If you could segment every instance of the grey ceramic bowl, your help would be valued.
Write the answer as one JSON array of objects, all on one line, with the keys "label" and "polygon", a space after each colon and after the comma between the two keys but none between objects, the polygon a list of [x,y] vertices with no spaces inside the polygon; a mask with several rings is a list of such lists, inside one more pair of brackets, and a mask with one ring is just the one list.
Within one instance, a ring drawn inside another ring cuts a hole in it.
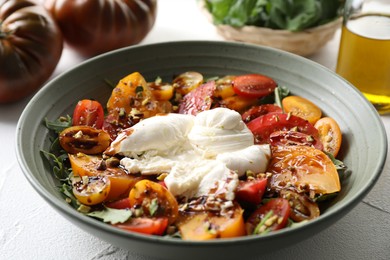
[{"label": "grey ceramic bowl", "polygon": [[[112,244],[132,251],[138,254],[169,259],[218,259],[241,258],[244,251],[247,257],[260,255],[299,242],[323,230],[337,221],[358,204],[373,186],[381,173],[387,153],[387,142],[384,127],[376,111],[354,87],[326,68],[304,58],[278,50],[246,44],[222,42],[195,42],[174,42],[126,48],[96,57],[57,77],[42,88],[32,99],[26,107],[19,121],[17,131],[17,155],[20,166],[29,182],[46,201],[63,216],[82,229]],[[56,188],[56,182],[40,156],[40,150],[49,150],[48,132],[41,121],[46,117],[53,120],[62,115],[71,114],[76,102],[83,98],[94,98],[105,104],[111,91],[105,80],[116,82],[125,75],[135,71],[141,72],[147,80],[154,80],[157,75],[170,80],[173,75],[190,70],[198,71],[209,76],[230,74],[261,73],[271,77],[281,84],[289,87],[293,93],[308,98],[320,107],[325,114],[337,119],[343,133],[344,140],[340,154],[341,158],[349,168],[351,176],[343,183],[342,190],[329,207],[320,217],[297,228],[286,229],[266,235],[200,242],[191,242],[125,232],[78,213],[65,202]]]}]

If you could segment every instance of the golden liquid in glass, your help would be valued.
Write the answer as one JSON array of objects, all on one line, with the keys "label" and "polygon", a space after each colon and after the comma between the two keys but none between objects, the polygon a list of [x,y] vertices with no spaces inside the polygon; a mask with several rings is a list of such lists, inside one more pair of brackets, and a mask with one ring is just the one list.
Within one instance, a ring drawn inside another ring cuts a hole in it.
[{"label": "golden liquid in glass", "polygon": [[339,53],[336,72],[358,88],[375,107],[380,114],[390,113],[390,16],[378,15],[365,15],[349,21],[343,25],[341,37]]}]

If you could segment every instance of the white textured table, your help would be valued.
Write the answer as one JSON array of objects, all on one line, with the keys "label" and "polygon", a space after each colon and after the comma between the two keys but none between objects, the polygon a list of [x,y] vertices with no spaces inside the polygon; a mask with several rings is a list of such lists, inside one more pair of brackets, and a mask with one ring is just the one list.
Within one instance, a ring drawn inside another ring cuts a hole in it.
[{"label": "white textured table", "polygon": [[[23,175],[16,161],[15,152],[15,133],[17,121],[27,101],[27,100],[14,104],[0,107],[0,259],[136,259],[145,260],[150,259],[115,247],[88,234],[74,226],[54,211],[32,188]],[[383,173],[376,185],[366,198],[346,216],[328,229],[294,246],[273,253],[264,259],[390,259],[390,170],[387,162]],[[223,40],[216,33],[214,28],[196,7],[196,0],[158,0],[158,16],[155,26],[149,35],[141,44],[169,41],[184,40]],[[339,37],[337,33],[332,41],[310,58],[332,69],[335,68]],[[56,75],[78,64],[83,59],[66,49],[55,73]],[[390,131],[390,117],[384,115],[382,118],[387,130]]]}]

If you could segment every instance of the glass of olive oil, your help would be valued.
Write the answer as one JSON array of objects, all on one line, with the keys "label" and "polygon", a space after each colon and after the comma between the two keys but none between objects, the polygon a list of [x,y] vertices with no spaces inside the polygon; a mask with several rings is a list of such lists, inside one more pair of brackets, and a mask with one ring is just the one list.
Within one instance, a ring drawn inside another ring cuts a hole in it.
[{"label": "glass of olive oil", "polygon": [[358,88],[375,107],[380,114],[390,113],[390,0],[347,0],[345,4],[340,46],[337,64],[336,72]]}]

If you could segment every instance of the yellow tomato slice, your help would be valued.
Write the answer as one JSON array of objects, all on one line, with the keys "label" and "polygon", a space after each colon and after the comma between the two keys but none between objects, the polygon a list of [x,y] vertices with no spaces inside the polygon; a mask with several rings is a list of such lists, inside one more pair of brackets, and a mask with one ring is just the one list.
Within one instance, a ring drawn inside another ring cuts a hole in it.
[{"label": "yellow tomato slice", "polygon": [[137,182],[131,190],[129,194],[129,198],[130,206],[136,209],[141,208],[146,217],[167,217],[170,224],[174,223],[178,216],[178,204],[176,199],[171,192],[162,185],[158,183],[145,179]]},{"label": "yellow tomato slice", "polygon": [[310,101],[302,97],[298,96],[287,96],[289,97],[285,97],[282,101],[283,108],[286,113],[290,113],[293,115],[298,116],[304,119],[309,121],[311,124],[315,124],[315,122],[321,118],[322,114],[322,112],[320,108],[316,105]]},{"label": "yellow tomato slice", "polygon": [[208,240],[218,238],[226,238],[237,237],[246,235],[245,224],[243,216],[243,211],[239,205],[235,203],[233,216],[216,215],[212,213],[208,212],[194,212],[186,213],[182,212],[179,220],[177,224],[183,240],[198,240],[196,241]]},{"label": "yellow tomato slice", "polygon": [[109,179],[111,184],[111,188],[107,197],[107,200],[119,199],[120,198],[127,197],[131,189],[141,178],[140,176],[127,174],[122,168],[117,167],[113,167],[104,162],[101,156],[91,156],[81,153],[76,154],[68,154],[72,169],[74,175],[81,176],[105,176]]},{"label": "yellow tomato slice", "polygon": [[288,188],[294,188],[299,192],[313,192],[316,194],[327,194],[340,191],[340,182],[338,174],[334,164],[324,152],[309,146],[276,146],[272,148],[272,157],[267,171],[273,174],[270,181],[271,188],[279,189]]},{"label": "yellow tomato slice", "polygon": [[183,96],[187,94],[198,87],[202,84],[203,84],[203,75],[198,72],[190,71],[181,74],[174,78],[173,83],[173,85],[177,93],[181,94]]},{"label": "yellow tomato slice", "polygon": [[108,178],[104,176],[95,176],[91,177],[85,176],[82,177],[78,176],[74,176],[72,180],[73,192],[74,196],[77,198],[80,203],[87,205],[94,205],[99,204],[106,200],[108,196],[111,186],[110,182]]},{"label": "yellow tomato slice", "polygon": [[235,93],[233,87],[233,81],[236,76],[233,76],[229,75],[218,79],[215,81],[216,85],[216,89],[215,90],[214,95],[219,98],[224,99],[235,95]]},{"label": "yellow tomato slice", "polygon": [[336,121],[332,118],[328,117],[324,117],[320,119],[319,119],[314,126],[317,130],[318,130],[320,139],[322,142],[324,151],[325,151],[331,154],[335,157],[336,157],[340,149],[342,141],[342,134],[339,126]]}]

